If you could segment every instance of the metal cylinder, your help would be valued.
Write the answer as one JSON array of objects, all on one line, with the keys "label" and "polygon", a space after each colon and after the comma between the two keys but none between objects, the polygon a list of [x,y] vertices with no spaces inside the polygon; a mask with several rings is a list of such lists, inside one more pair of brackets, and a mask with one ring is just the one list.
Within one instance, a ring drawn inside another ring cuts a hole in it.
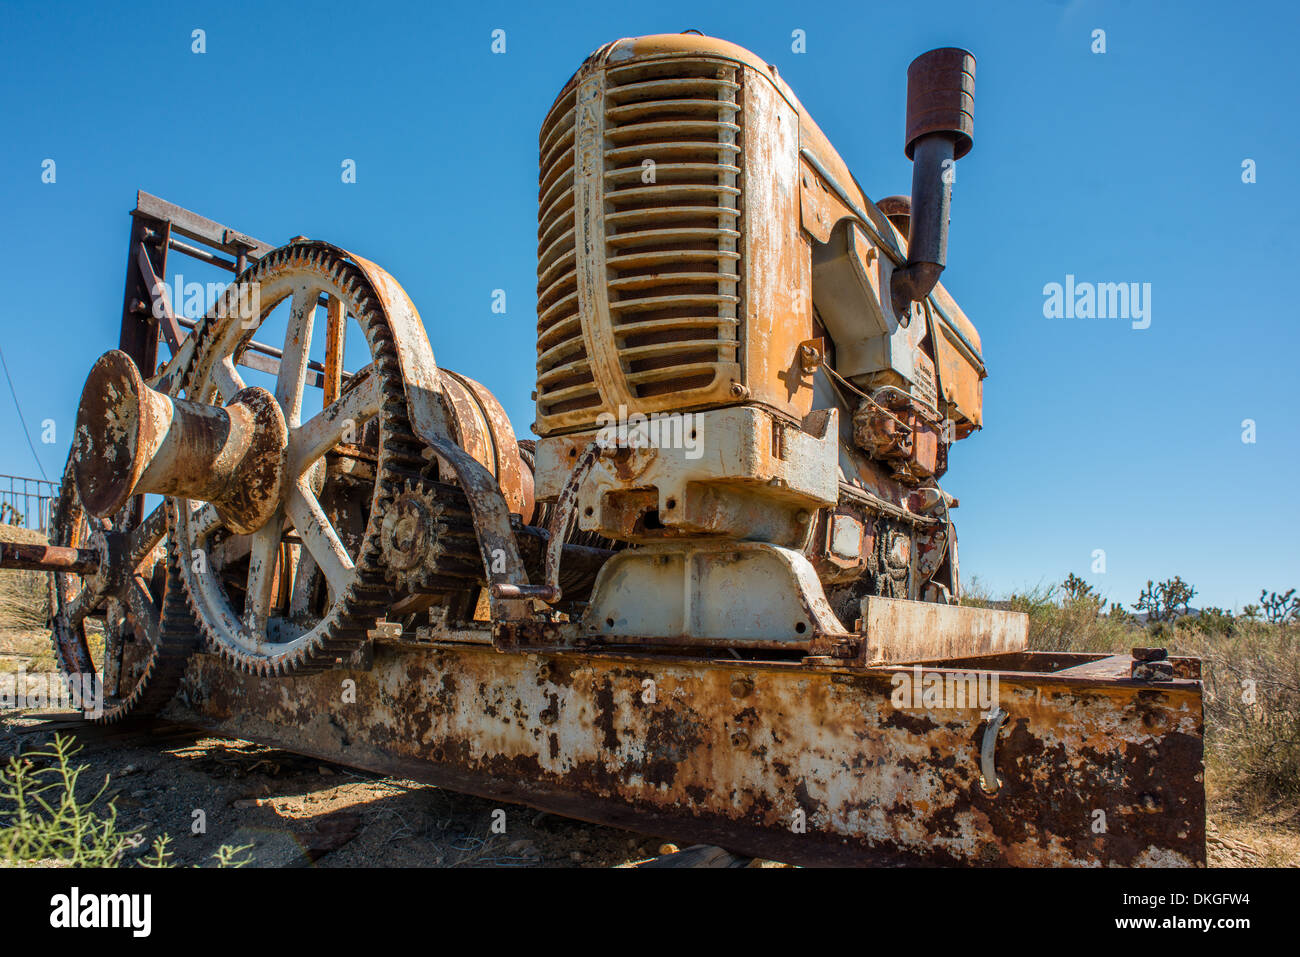
[{"label": "metal cylinder", "polygon": [[918,56],[909,67],[905,153],[914,162],[908,233],[908,258],[905,266],[895,271],[891,282],[891,297],[895,312],[903,315],[914,301],[922,301],[932,291],[946,265],[951,199],[952,165],[973,146],[973,103],[975,58],[967,51],[955,48],[939,48]]},{"label": "metal cylinder", "polygon": [[35,544],[0,542],[0,568],[88,574],[95,572],[100,565],[100,553],[94,549],[39,545]]},{"label": "metal cylinder", "polygon": [[876,202],[877,207],[898,230],[905,235],[908,233],[911,213],[911,200],[909,195],[893,195],[884,197]]},{"label": "metal cylinder", "polygon": [[909,221],[908,262],[933,264],[945,267],[951,205],[951,189],[950,176],[946,174],[955,158],[953,137],[948,133],[931,133],[921,137],[915,145],[912,188],[912,200]]},{"label": "metal cylinder", "polygon": [[224,522],[237,532],[248,534],[263,525],[278,503],[287,436],[284,418],[273,395],[257,386],[240,391],[226,408],[173,398],[148,387],[129,355],[114,349],[98,359],[86,382],[79,405],[74,442],[74,476],[83,506],[93,515],[106,518],[121,509],[132,496],[149,492],[214,503]]},{"label": "metal cylinder", "polygon": [[905,153],[909,159],[914,159],[915,146],[919,139],[933,133],[949,133],[954,144],[954,159],[961,159],[973,147],[973,104],[975,69],[975,57],[968,51],[957,48],[938,48],[918,56],[908,67],[907,110]]}]

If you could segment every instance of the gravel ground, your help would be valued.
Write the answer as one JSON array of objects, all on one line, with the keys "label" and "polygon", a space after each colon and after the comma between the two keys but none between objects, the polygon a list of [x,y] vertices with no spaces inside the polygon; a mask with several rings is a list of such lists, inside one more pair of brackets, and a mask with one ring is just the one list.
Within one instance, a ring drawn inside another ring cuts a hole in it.
[{"label": "gravel ground", "polygon": [[[81,782],[92,791],[108,780],[107,798],[115,802],[123,830],[140,829],[145,838],[138,855],[160,834],[170,834],[177,864],[206,864],[221,845],[252,845],[246,854],[256,866],[279,867],[425,866],[602,867],[626,865],[656,856],[664,841],[549,815],[524,807],[493,802],[410,781],[372,775],[250,743],[162,727],[151,732],[124,737],[105,736],[93,730],[79,737],[82,748],[75,762],[86,766]],[[0,712],[0,763],[17,754],[30,754],[49,742],[51,733],[27,730],[42,723],[42,713]],[[497,810],[504,810],[504,833],[494,833]]]}]

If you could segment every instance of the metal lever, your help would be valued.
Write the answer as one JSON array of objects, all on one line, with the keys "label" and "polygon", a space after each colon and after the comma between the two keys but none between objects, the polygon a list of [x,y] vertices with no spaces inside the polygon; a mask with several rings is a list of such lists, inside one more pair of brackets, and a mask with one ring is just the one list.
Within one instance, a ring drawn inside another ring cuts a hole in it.
[{"label": "metal lever", "polygon": [[980,762],[981,766],[980,787],[988,796],[996,795],[1000,789],[1001,783],[997,776],[994,761],[997,737],[1009,714],[999,706],[986,715],[986,724],[980,751]]}]

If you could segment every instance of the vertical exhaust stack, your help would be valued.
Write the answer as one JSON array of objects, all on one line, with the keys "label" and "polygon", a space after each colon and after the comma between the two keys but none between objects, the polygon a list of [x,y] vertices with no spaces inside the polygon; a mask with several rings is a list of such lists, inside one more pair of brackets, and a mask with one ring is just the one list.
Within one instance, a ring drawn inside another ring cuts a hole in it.
[{"label": "vertical exhaust stack", "polygon": [[914,301],[921,301],[931,292],[945,267],[951,199],[951,175],[947,173],[953,162],[967,154],[973,146],[973,105],[975,58],[970,52],[956,48],[939,48],[920,55],[909,65],[905,153],[914,163],[911,201],[907,264],[893,273],[891,288],[894,311],[901,314]]}]

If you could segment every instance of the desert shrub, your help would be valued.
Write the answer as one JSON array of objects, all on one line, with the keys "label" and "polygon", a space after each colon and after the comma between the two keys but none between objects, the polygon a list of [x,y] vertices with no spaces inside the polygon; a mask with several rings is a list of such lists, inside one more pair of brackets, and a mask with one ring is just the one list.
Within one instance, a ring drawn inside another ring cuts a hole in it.
[{"label": "desert shrub", "polygon": [[[79,749],[70,737],[57,734],[46,748],[14,757],[0,771],[0,865],[58,864],[82,867],[122,867],[130,851],[144,844],[142,830],[121,828],[114,800],[103,800],[109,786],[109,778],[96,790],[83,786],[80,779],[87,766],[74,762]],[[171,866],[170,838],[163,834],[153,841],[150,852],[139,861],[142,866]],[[243,866],[249,859],[241,856],[251,845],[237,848],[223,845],[213,857],[217,866]]]},{"label": "desert shrub", "polygon": [[1170,630],[1170,653],[1196,656],[1202,659],[1208,757],[1241,788],[1262,796],[1300,796],[1300,623],[1275,624],[1237,619],[1229,633],[1216,633],[1197,626],[1195,618],[1179,622]]}]

